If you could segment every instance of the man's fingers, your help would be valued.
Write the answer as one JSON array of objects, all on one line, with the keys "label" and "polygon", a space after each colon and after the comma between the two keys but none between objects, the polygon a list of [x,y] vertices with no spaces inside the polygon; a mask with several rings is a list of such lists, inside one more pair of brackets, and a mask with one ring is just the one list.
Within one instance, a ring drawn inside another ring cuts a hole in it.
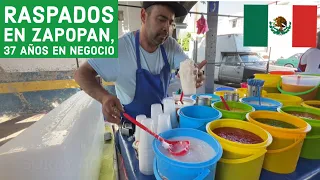
[{"label": "man's fingers", "polygon": [[205,76],[199,76],[201,77],[197,78],[197,82],[201,82],[205,80]]},{"label": "man's fingers", "polygon": [[203,84],[203,82],[198,82],[200,83],[196,83],[196,88],[198,88],[202,86]]},{"label": "man's fingers", "polygon": [[112,103],[108,105],[108,107],[107,112],[113,116],[117,117],[115,118],[120,118],[120,114],[121,116],[120,112],[121,111],[117,108],[115,104]]},{"label": "man's fingers", "polygon": [[112,123],[119,124],[120,123],[120,119],[116,118],[113,116],[109,114],[108,114],[106,118],[107,118],[107,121]]},{"label": "man's fingers", "polygon": [[113,110],[117,108],[112,108],[111,106],[107,106],[105,109],[105,112],[107,117],[107,121],[114,123],[120,123],[120,113],[118,110],[117,112]]},{"label": "man's fingers", "polygon": [[120,122],[120,118],[118,118],[114,115],[108,113],[106,117],[108,122],[119,124]]},{"label": "man's fingers", "polygon": [[197,79],[196,78],[197,83],[200,83],[205,80],[206,77],[205,76],[203,73],[203,72],[200,71],[198,74]]},{"label": "man's fingers", "polygon": [[116,101],[116,105],[117,109],[121,112],[124,112],[123,106],[121,104],[119,100]]}]

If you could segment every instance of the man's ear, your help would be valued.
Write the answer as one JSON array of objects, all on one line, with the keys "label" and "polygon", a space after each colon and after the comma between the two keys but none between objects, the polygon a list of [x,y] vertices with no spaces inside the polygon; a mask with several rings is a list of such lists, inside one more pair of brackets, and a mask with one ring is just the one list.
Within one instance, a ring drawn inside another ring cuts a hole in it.
[{"label": "man's ear", "polygon": [[147,13],[145,9],[143,7],[141,10],[141,20],[144,25],[146,21],[146,17]]}]

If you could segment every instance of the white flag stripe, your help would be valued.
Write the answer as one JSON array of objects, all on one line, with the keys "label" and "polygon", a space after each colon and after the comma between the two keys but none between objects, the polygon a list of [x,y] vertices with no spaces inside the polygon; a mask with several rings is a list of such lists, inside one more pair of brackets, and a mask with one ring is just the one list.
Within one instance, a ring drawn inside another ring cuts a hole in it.
[{"label": "white flag stripe", "polygon": [[[292,37],[293,17],[293,6],[291,5],[273,5],[275,6],[270,6],[268,9],[268,46],[271,47],[279,48],[292,47]],[[287,22],[287,26],[289,26],[290,21],[291,23],[291,27],[289,31],[285,34],[284,35],[280,35],[274,34],[269,26],[269,22],[274,22],[274,19],[280,16],[281,16],[285,18]]]}]

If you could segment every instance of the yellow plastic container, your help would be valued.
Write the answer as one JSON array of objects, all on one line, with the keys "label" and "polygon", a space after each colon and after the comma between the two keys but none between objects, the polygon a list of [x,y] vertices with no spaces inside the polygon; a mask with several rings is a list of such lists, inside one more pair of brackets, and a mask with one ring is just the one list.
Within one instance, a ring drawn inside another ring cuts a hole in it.
[{"label": "yellow plastic container", "polygon": [[[240,88],[236,89],[236,92],[240,94],[244,94],[244,97],[247,97],[247,88]],[[262,91],[262,97],[266,97],[267,93],[267,91],[263,90]],[[241,96],[240,98],[242,98]]]},{"label": "yellow plastic container", "polygon": [[261,171],[265,155],[266,151],[268,150],[262,149],[256,153],[244,158],[236,159],[231,159],[221,158],[217,165],[216,174],[216,179],[223,180],[233,180],[237,179],[254,180],[258,180],[260,176]]},{"label": "yellow plastic container", "polygon": [[260,79],[265,81],[263,88],[263,90],[267,91],[269,93],[279,93],[279,91],[277,87],[278,82],[281,80],[281,75],[277,74],[255,74],[255,79]]},{"label": "yellow plastic container", "polygon": [[[215,95],[220,96],[224,96],[224,93],[228,92],[229,93],[234,93],[234,92],[239,94],[239,98],[242,98],[247,97],[247,88],[239,88],[234,91],[218,91],[214,92]],[[265,97],[267,93],[267,91],[263,90],[262,91],[262,97]]]},{"label": "yellow plastic container", "polygon": [[224,93],[229,92],[227,93],[232,93],[236,92],[239,93],[239,98],[241,98],[246,97],[246,93],[234,91],[218,91],[214,92],[214,94],[220,96],[224,96]]},{"label": "yellow plastic container", "polygon": [[[272,141],[272,137],[270,133],[267,132],[267,131],[260,127],[251,123],[243,121],[240,121],[236,119],[222,119],[218,120],[215,120],[207,124],[206,129],[208,133],[214,137],[222,144],[228,144],[228,145],[240,148],[249,149],[266,149],[266,147],[270,145]],[[245,144],[231,141],[223,138],[217,135],[213,132],[213,130],[222,127],[231,127],[246,130],[255,134],[262,138],[264,142],[256,144]]]},{"label": "yellow plastic container", "polygon": [[306,101],[302,102],[301,106],[302,105],[304,107],[312,108],[315,109],[320,110],[320,108],[315,107],[313,105],[319,106],[320,107],[320,101],[314,100],[309,100],[311,101]]},{"label": "yellow plastic container", "polygon": [[255,74],[255,79],[260,79],[265,81],[264,86],[267,87],[277,87],[278,82],[281,80],[281,76],[283,75],[273,74]]},{"label": "yellow plastic container", "polygon": [[[307,133],[311,130],[311,126],[300,118],[287,114],[277,112],[265,111],[255,111],[247,114],[247,118],[250,122],[259,126],[266,130],[273,136],[273,140],[270,146],[268,146],[268,152],[266,153],[263,168],[269,171],[277,173],[286,174],[294,172],[297,164],[303,143]],[[294,125],[299,128],[292,129],[276,127],[261,123],[255,120],[255,119],[259,118],[264,118],[283,121]]]},{"label": "yellow plastic container", "polygon": [[[235,91],[215,91],[214,94],[218,96],[224,96],[224,93],[228,92],[226,93],[232,93]],[[239,94],[239,96],[240,96],[240,95]]]},{"label": "yellow plastic container", "polygon": [[[222,157],[218,163],[216,176],[218,177],[217,179],[225,180],[242,179],[254,180],[259,179],[264,159],[265,153],[267,152],[266,148],[271,144],[272,140],[271,134],[266,131],[262,128],[258,126],[251,123],[246,122],[233,119],[222,119],[213,121],[207,124],[206,128],[208,133],[218,140],[222,146],[224,151]],[[214,133],[213,130],[221,127],[232,127],[241,129],[249,131],[259,136],[264,140],[262,143],[254,144],[244,144],[227,140],[227,139],[222,138]],[[248,173],[249,168],[252,173]]]},{"label": "yellow plastic container", "polygon": [[303,100],[303,99],[297,96],[289,95],[285,94],[273,93],[268,93],[266,96],[266,98],[269,98],[280,102],[284,105],[282,106],[300,106]]}]

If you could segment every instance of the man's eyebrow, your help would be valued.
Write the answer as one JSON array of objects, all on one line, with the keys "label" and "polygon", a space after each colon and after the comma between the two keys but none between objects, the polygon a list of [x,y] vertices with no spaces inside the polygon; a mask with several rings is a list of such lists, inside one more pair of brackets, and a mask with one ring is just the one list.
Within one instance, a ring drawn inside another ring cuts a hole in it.
[{"label": "man's eyebrow", "polygon": [[161,17],[167,19],[165,20],[169,20],[173,21],[173,19],[167,18],[169,17],[162,15],[158,15]]}]

